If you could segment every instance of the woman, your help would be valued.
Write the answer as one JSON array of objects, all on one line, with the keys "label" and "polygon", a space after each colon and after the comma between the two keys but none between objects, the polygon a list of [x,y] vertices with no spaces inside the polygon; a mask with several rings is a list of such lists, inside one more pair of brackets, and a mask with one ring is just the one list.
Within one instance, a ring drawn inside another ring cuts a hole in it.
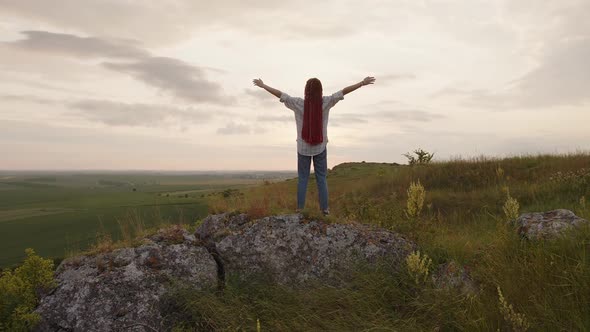
[{"label": "woman", "polygon": [[375,77],[367,77],[360,82],[347,87],[329,96],[323,96],[322,86],[320,80],[316,78],[312,78],[307,81],[304,92],[304,99],[290,96],[263,83],[262,79],[254,79],[253,83],[279,98],[284,103],[286,107],[294,111],[297,129],[298,173],[297,202],[297,210],[300,211],[304,208],[311,161],[313,160],[315,176],[318,189],[320,208],[324,215],[329,215],[328,196],[328,191],[326,179],[327,171],[327,154],[326,145],[328,141],[327,134],[327,123],[330,109],[347,94],[365,85],[374,83]]}]

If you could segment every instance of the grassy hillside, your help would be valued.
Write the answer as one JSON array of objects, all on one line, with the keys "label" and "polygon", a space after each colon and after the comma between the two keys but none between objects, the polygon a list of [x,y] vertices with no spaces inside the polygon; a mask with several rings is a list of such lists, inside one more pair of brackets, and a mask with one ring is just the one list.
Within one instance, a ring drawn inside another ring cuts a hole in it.
[{"label": "grassy hillside", "polygon": [[[180,286],[169,291],[168,310],[179,331],[221,331],[232,330],[263,331],[300,330],[313,331],[574,331],[590,330],[590,229],[587,225],[557,240],[532,242],[519,238],[502,208],[510,196],[519,202],[519,213],[564,208],[572,210],[579,216],[590,220],[590,154],[581,154],[528,156],[500,159],[478,158],[470,160],[457,160],[413,167],[379,163],[348,163],[339,165],[330,170],[328,178],[332,215],[326,218],[319,215],[315,182],[311,181],[308,191],[308,205],[304,213],[327,222],[372,224],[402,233],[418,244],[422,257],[428,256],[433,262],[421,271],[431,276],[439,264],[454,262],[468,271],[481,290],[475,294],[437,287],[430,278],[417,278],[410,265],[402,267],[402,273],[393,274],[387,263],[359,267],[345,288],[334,288],[312,283],[309,288],[296,290],[262,283],[256,280],[241,282],[230,276],[224,292],[197,290]],[[0,194],[20,201],[0,208],[0,227],[3,247],[12,240],[3,231],[18,222],[28,227],[21,235],[34,237],[39,244],[51,237],[50,228],[44,229],[42,220],[61,220],[70,213],[79,219],[84,208],[144,206],[152,208],[154,198],[175,207],[189,199],[189,206],[204,209],[206,204],[210,212],[241,211],[255,217],[295,211],[296,179],[239,188],[217,187],[215,195],[208,195],[197,186],[175,183],[174,187],[162,188],[155,184],[136,187],[137,191],[121,193],[120,179],[107,179],[96,195],[82,195],[71,188],[54,189],[58,181],[38,179],[10,179],[16,183],[0,183]],[[412,217],[407,215],[408,188],[419,181],[426,191],[424,204],[420,214]],[[127,218],[131,224],[143,223],[144,215],[130,213]],[[113,243],[99,239],[98,250],[111,250]],[[18,186],[35,189],[27,194],[19,193]],[[182,222],[182,217],[169,215],[173,222]],[[27,226],[28,220],[38,220]]]},{"label": "grassy hillside", "polygon": [[[565,238],[554,241],[529,242],[518,237],[502,209],[508,194],[520,203],[520,212],[544,211],[560,208],[572,209],[577,215],[590,220],[590,154],[555,155],[546,155],[517,157],[502,159],[477,158],[470,160],[457,160],[413,167],[374,163],[348,163],[336,166],[328,174],[331,214],[326,220],[330,222],[357,222],[377,225],[405,234],[418,243],[422,253],[433,259],[433,266],[453,260],[465,266],[481,287],[481,293],[475,296],[437,289],[428,281],[416,285],[408,275],[392,276],[377,266],[363,270],[352,280],[350,289],[338,290],[318,286],[312,290],[296,291],[275,287],[231,284],[222,296],[200,292],[183,290],[176,294],[189,325],[222,330],[254,329],[259,319],[263,330],[303,329],[308,330],[374,330],[378,331],[435,330],[536,330],[555,331],[590,330],[590,230],[586,226]],[[265,185],[209,200],[211,212],[238,210],[257,216],[295,211],[296,178],[284,182]],[[411,183],[419,181],[426,190],[424,208],[418,217],[410,218],[406,215],[407,191]],[[307,214],[318,217],[317,191],[312,180],[308,190]]]},{"label": "grassy hillside", "polygon": [[44,257],[61,258],[68,253],[84,249],[95,242],[97,233],[110,234],[115,241],[142,228],[164,223],[191,223],[207,214],[206,196],[230,188],[241,188],[261,183],[263,178],[284,178],[285,174],[279,173],[205,174],[117,172],[94,173],[86,172],[49,172],[43,173],[2,171],[0,175],[0,268],[21,262],[24,257],[24,248],[33,248]]}]

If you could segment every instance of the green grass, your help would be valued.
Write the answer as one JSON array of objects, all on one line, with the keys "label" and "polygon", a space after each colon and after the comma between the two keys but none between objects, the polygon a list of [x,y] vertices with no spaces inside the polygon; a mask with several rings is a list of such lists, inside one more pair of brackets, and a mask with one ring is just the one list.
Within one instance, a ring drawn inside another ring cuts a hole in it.
[{"label": "green grass", "polygon": [[[228,188],[245,188],[262,182],[251,174],[147,174],[126,172],[122,173],[78,173],[56,172],[48,174],[36,174],[28,172],[10,174],[0,174],[0,268],[13,265],[23,261],[25,248],[33,248],[42,256],[59,260],[66,255],[87,249],[97,241],[97,233],[108,233],[115,242],[123,237],[122,230],[130,223],[141,223],[141,227],[148,228],[171,223],[191,223],[207,214],[208,208],[205,198]],[[287,174],[270,172],[263,175],[270,179],[283,177]]]},{"label": "green grass", "polygon": [[[482,290],[473,298],[457,292],[436,289],[428,282],[415,288],[399,276],[384,275],[378,268],[360,270],[350,288],[335,290],[318,284],[306,290],[291,290],[273,286],[230,286],[230,290],[222,295],[205,293],[184,289],[176,295],[189,326],[201,325],[217,330],[254,330],[257,317],[270,330],[408,331],[417,330],[508,331],[518,329],[509,317],[503,317],[497,287],[516,313],[524,315],[532,331],[590,331],[590,226],[583,227],[564,238],[553,241],[529,242],[518,237],[513,226],[508,223],[502,209],[508,193],[520,202],[520,212],[546,211],[561,208],[573,210],[577,215],[590,220],[590,154],[521,156],[499,159],[481,157],[469,160],[456,160],[412,167],[375,163],[348,163],[336,166],[328,174],[331,214],[329,222],[344,222],[353,221],[381,226],[402,233],[412,239],[437,264],[454,260],[467,267]],[[212,197],[210,205],[214,211],[239,210],[262,215],[272,213],[290,213],[294,211],[296,182],[292,180],[246,190],[244,197]],[[409,183],[418,180],[426,188],[426,197],[422,215],[410,221],[404,213]],[[317,192],[313,180],[309,185],[307,214],[318,216]]]},{"label": "green grass", "polygon": [[[514,322],[514,313],[522,316],[533,331],[590,331],[590,226],[586,225],[557,240],[533,242],[521,239],[504,215],[502,208],[508,193],[520,202],[520,212],[546,211],[558,208],[570,209],[583,218],[590,219],[590,153],[578,153],[567,155],[519,156],[501,159],[479,157],[469,160],[454,160],[413,167],[376,163],[348,163],[336,166],[328,174],[331,216],[323,219],[329,222],[357,222],[380,226],[403,234],[417,243],[421,252],[432,258],[434,265],[455,261],[465,266],[479,285],[480,293],[469,296],[456,290],[437,289],[429,279],[417,285],[407,271],[395,275],[387,262],[359,267],[353,275],[346,276],[347,287],[335,288],[312,282],[303,290],[268,284],[261,280],[240,281],[230,275],[224,292],[196,290],[184,285],[174,286],[166,296],[165,317],[179,330],[230,331],[255,331],[258,320],[262,331],[295,330],[326,331],[514,331],[518,327]],[[295,208],[296,179],[291,179],[233,191],[217,190],[228,194],[203,195],[199,190],[210,189],[169,181],[167,189],[160,183],[147,182],[135,192],[120,192],[122,187],[105,187],[79,196],[72,190],[79,187],[71,183],[65,188],[20,186],[29,190],[27,194],[0,184],[0,210],[12,209],[13,214],[26,214],[27,209],[54,208],[72,209],[76,211],[0,222],[0,228],[20,224],[20,233],[11,233],[14,238],[36,237],[39,243],[57,235],[50,232],[91,225],[102,211],[104,220],[139,209],[136,215],[149,215],[155,205],[168,209],[172,223],[183,219],[172,212],[176,206],[200,208],[193,202],[202,202],[211,212],[244,211],[255,217],[279,213],[292,213]],[[426,190],[425,205],[419,217],[410,219],[404,213],[409,183],[419,180]],[[313,176],[308,188],[308,204],[304,214],[320,218]],[[512,306],[513,318],[508,316],[499,300],[499,288],[507,304]],[[2,234],[2,245],[10,243],[10,237]],[[19,201],[6,203],[2,198],[15,199]],[[59,180],[45,184],[59,185]],[[127,219],[150,219],[132,216]],[[72,219],[62,217],[71,214]]]}]

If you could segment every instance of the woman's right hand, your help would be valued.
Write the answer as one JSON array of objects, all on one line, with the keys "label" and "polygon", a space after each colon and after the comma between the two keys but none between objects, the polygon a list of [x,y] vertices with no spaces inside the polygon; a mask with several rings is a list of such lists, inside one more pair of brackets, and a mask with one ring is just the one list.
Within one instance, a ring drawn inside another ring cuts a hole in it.
[{"label": "woman's right hand", "polygon": [[373,77],[367,77],[363,79],[362,83],[363,87],[364,85],[373,84],[375,82],[375,78]]}]

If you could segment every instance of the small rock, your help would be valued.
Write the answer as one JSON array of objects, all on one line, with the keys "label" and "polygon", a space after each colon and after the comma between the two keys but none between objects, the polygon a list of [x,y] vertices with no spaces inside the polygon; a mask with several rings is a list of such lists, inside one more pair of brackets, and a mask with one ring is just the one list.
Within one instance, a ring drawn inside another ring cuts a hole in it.
[{"label": "small rock", "polygon": [[521,215],[516,221],[518,234],[530,240],[554,238],[560,235],[566,230],[572,227],[576,227],[588,221],[575,215],[572,211],[564,209],[551,210],[553,211],[526,213]]},{"label": "small rock", "polygon": [[135,252],[134,248],[124,248],[122,249],[117,249],[112,252],[112,257],[113,263],[116,267],[120,267],[125,266],[130,264],[131,262],[135,257]]},{"label": "small rock", "polygon": [[455,289],[466,295],[474,295],[479,292],[479,288],[471,276],[467,267],[461,265],[455,261],[451,261],[447,263],[439,265],[432,277],[434,285],[439,288]]}]

